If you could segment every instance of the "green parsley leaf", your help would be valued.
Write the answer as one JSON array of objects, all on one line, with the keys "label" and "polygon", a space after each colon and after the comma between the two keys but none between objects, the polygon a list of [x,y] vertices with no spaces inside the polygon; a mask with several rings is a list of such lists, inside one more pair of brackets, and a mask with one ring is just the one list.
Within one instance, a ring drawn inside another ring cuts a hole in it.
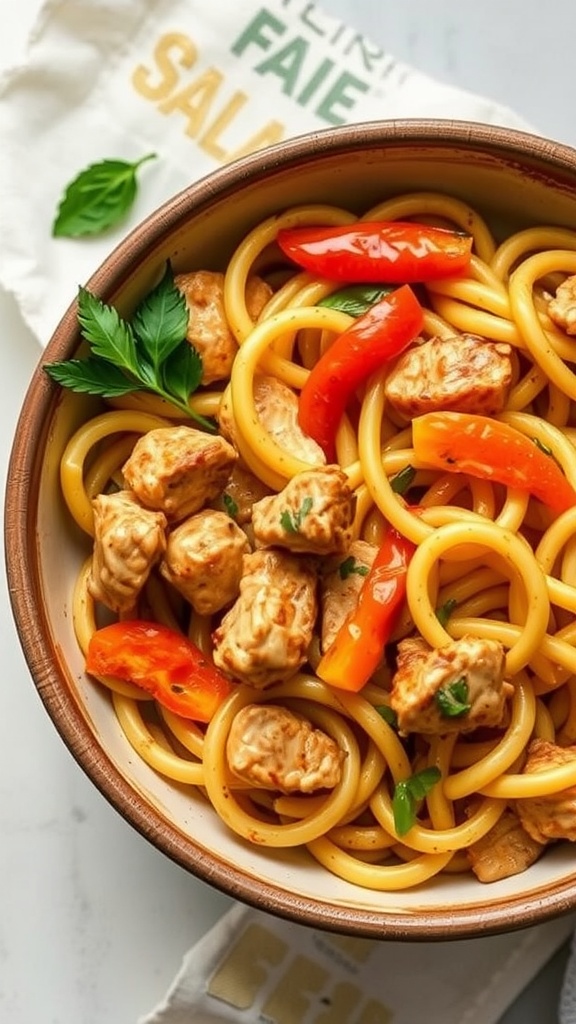
[{"label": "green parsley leaf", "polygon": [[416,469],[410,465],[407,465],[394,476],[390,481],[390,485],[394,493],[402,495],[410,488],[416,475]]},{"label": "green parsley leaf", "polygon": [[114,366],[96,358],[90,358],[82,360],[72,360],[47,364],[44,368],[51,378],[62,386],[80,393],[84,393],[96,396],[109,397],[119,397],[134,391],[135,387],[134,383],[128,379],[122,371]]},{"label": "green parsley leaf", "polygon": [[436,611],[436,616],[440,624],[445,628],[453,612],[457,605],[456,599],[450,598],[439,607]]},{"label": "green parsley leaf", "polygon": [[185,339],[188,327],[189,313],[183,293],[175,286],[171,266],[167,263],[166,270],[159,284],[141,301],[132,318],[132,328],[141,345],[142,351],[146,354],[157,375],[160,367]]},{"label": "green parsley leaf", "polygon": [[319,301],[318,305],[336,309],[354,317],[358,317],[362,315],[376,303],[388,294],[394,290],[394,286],[380,286],[357,284],[336,291]]},{"label": "green parsley leaf", "polygon": [[376,705],[375,709],[387,724],[392,728],[397,729],[397,716],[393,708],[388,705]]},{"label": "green parsley leaf", "polygon": [[227,513],[231,518],[235,519],[238,513],[238,505],[229,493],[225,492],[224,493],[222,498],[225,509]]},{"label": "green parsley leaf", "polygon": [[79,173],[66,187],[52,226],[52,234],[56,237],[78,237],[98,234],[117,224],[131,208],[137,193],[137,171],[142,164],[157,157],[153,152],[135,162],[112,159],[107,159],[89,166]]},{"label": "green parsley leaf", "polygon": [[298,533],[303,520],[309,513],[313,505],[313,499],[309,496],[304,499],[300,509],[296,512],[292,514],[289,510],[284,510],[281,515],[280,520],[281,525],[284,530],[289,533]]},{"label": "green parsley leaf", "polygon": [[121,318],[117,311],[84,288],[79,288],[78,317],[84,339],[89,343],[91,351],[89,358],[44,365],[46,372],[61,385],[75,391],[109,397],[115,397],[135,391],[150,391],[170,403],[205,429],[213,432],[215,427],[213,422],[196,413],[190,408],[189,399],[201,382],[202,362],[200,355],[185,339],[188,321],[187,307],[181,304],[169,269],[159,285],[138,307],[135,326]]},{"label": "green parsley leaf", "polygon": [[404,836],[415,824],[417,811],[419,802],[424,799],[433,787],[441,779],[441,774],[437,766],[430,766],[416,773],[407,779],[396,784],[392,804],[395,828],[398,836]]},{"label": "green parsley leaf", "polygon": [[78,297],[78,318],[84,338],[90,343],[92,356],[98,356],[117,367],[133,375],[136,380],[141,380],[141,370],[136,352],[136,343],[131,326],[121,318],[115,308],[104,303],[97,297],[81,286]]},{"label": "green parsley leaf", "polygon": [[435,695],[435,702],[442,716],[453,718],[464,716],[470,711],[471,705],[468,701],[469,691],[468,684],[465,677],[463,676],[438,690]]},{"label": "green parsley leaf", "polygon": [[369,570],[368,566],[358,562],[354,556],[350,555],[339,565],[339,575],[342,580],[346,580],[351,575],[355,574],[363,577],[367,576]]}]

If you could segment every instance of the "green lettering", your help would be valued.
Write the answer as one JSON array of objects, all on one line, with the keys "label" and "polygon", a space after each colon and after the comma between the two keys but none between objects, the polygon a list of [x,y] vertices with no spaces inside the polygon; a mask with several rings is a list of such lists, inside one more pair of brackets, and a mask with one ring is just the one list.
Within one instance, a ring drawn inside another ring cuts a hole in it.
[{"label": "green lettering", "polygon": [[312,76],[303,88],[297,97],[297,101],[300,105],[304,106],[318,89],[328,74],[334,67],[334,62],[329,58],[325,58],[318,67]]},{"label": "green lettering", "polygon": [[272,39],[266,33],[266,28],[281,36],[286,30],[286,25],[276,18],[268,11],[262,9],[247,26],[239,37],[233,44],[231,49],[235,55],[240,56],[251,45],[255,45],[266,51],[271,47]]},{"label": "green lettering", "polygon": [[346,119],[336,108],[340,106],[348,110],[354,107],[357,98],[347,90],[356,90],[362,93],[368,92],[369,85],[348,72],[343,72],[333,85],[316,110],[317,115],[329,123],[335,125],[345,123]]},{"label": "green lettering", "polygon": [[255,67],[256,71],[263,75],[270,73],[277,75],[282,82],[282,91],[291,97],[296,85],[309,45],[303,38],[297,37],[273,55]]}]

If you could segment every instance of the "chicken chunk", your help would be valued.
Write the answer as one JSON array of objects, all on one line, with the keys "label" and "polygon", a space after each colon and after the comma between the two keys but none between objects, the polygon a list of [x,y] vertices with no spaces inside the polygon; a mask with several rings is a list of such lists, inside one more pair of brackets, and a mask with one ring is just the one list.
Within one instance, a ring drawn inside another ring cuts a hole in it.
[{"label": "chicken chunk", "polygon": [[[563,789],[561,792],[538,797],[530,797],[516,801],[516,809],[523,826],[533,839],[542,843],[549,840],[564,839],[576,841],[576,785]],[[530,744],[526,763],[522,772],[529,774],[536,773],[568,763],[573,762],[576,770],[576,746],[560,747],[546,740],[534,739]]]},{"label": "chicken chunk", "polygon": [[349,544],[355,507],[354,495],[349,486],[346,474],[336,464],[307,470],[294,476],[279,494],[264,498],[254,505],[252,520],[256,545],[260,547],[278,546],[294,552],[304,552],[325,555],[345,552]]},{"label": "chicken chunk", "polygon": [[321,647],[323,654],[332,645],[341,627],[356,609],[360,591],[378,550],[376,546],[361,540],[355,540],[349,545],[344,558],[332,559],[321,579],[321,602],[322,610],[321,633]]},{"label": "chicken chunk", "polygon": [[230,515],[238,525],[243,526],[251,522],[253,505],[262,498],[271,494],[269,487],[238,461],[234,466],[224,491],[211,503],[213,507]]},{"label": "chicken chunk", "polygon": [[234,448],[224,439],[187,426],[155,428],[139,438],[123,468],[124,479],[143,506],[164,512],[169,521],[178,521],[196,512],[224,489],[237,458]]},{"label": "chicken chunk", "polygon": [[435,410],[446,410],[488,415],[495,415],[503,410],[512,376],[511,349],[508,344],[490,342],[471,333],[445,338],[435,337],[412,347],[400,357],[385,382],[385,395],[390,404],[406,419]]},{"label": "chicken chunk", "polygon": [[[254,378],[254,400],[260,424],[273,439],[278,446],[288,451],[291,455],[312,466],[325,465],[326,459],[323,451],[315,441],[303,432],[298,422],[298,397],[285,383],[273,377],[260,375]],[[218,419],[221,432],[232,444],[236,444],[237,433],[231,403],[229,389],[224,394],[218,413]]]},{"label": "chicken chunk", "polygon": [[545,849],[544,844],[533,839],[523,827],[516,813],[510,809],[506,809],[495,825],[487,833],[468,848],[467,854],[473,872],[482,883],[490,883],[522,872],[535,863]]},{"label": "chicken chunk", "polygon": [[557,288],[554,297],[549,300],[547,312],[552,321],[569,335],[576,335],[576,275],[570,275]]},{"label": "chicken chunk", "polygon": [[[227,320],[224,305],[224,277],[223,273],[201,270],[174,276],[175,284],[184,296],[189,313],[187,340],[195,347],[202,359],[202,384],[206,385],[229,377],[238,346]],[[246,307],[252,319],[256,320],[273,293],[269,285],[258,276],[253,276],[246,281]]]},{"label": "chicken chunk", "polygon": [[232,603],[238,595],[241,576],[243,556],[250,550],[245,533],[226,513],[213,510],[202,510],[184,521],[169,533],[165,555],[160,564],[160,572],[184,597],[199,615],[211,615]]},{"label": "chicken chunk", "polygon": [[94,547],[90,573],[87,586],[92,597],[116,613],[128,612],[134,608],[140,592],[144,586],[152,569],[163,554],[166,546],[165,532],[167,523],[163,513],[151,511],[142,507],[130,491],[121,491],[111,494],[100,494],[92,500],[94,515]]},{"label": "chicken chunk", "polygon": [[228,737],[226,751],[228,764],[234,775],[260,788],[278,790],[286,794],[298,792],[307,794],[319,789],[333,789],[340,781],[344,753],[330,736],[315,727],[306,719],[281,706],[258,704],[252,704],[243,708],[235,717]]},{"label": "chicken chunk", "polygon": [[256,687],[264,687],[274,682],[290,678],[306,660],[317,612],[316,587],[316,570],[309,563],[287,553],[273,550],[260,550],[244,556],[240,595],[213,634],[215,663],[225,672]]},{"label": "chicken chunk", "polygon": [[498,641],[476,639],[470,635],[433,650],[422,638],[408,638],[398,644],[397,668],[392,680],[391,705],[397,715],[400,733],[418,732],[428,734],[443,734],[454,731],[469,732],[481,726],[499,726],[504,716],[506,698],[513,689],[503,680],[504,660],[504,649]]}]

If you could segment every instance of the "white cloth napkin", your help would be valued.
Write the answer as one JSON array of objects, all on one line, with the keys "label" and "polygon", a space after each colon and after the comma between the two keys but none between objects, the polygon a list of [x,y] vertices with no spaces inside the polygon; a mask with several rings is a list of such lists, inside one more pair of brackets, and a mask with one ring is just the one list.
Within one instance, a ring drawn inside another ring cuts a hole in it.
[{"label": "white cloth napkin", "polygon": [[[494,102],[441,84],[405,64],[307,0],[146,0],[47,0],[33,29],[24,63],[6,73],[0,83],[0,283],[14,296],[27,323],[43,346],[81,285],[128,230],[174,193],[238,154],[287,137],[341,123],[400,117],[460,118],[530,129],[514,112]],[[273,1024],[413,1023],[421,1017],[424,997],[428,1024],[492,1024],[572,930],[575,922],[568,918],[517,934],[461,942],[411,945],[344,940],[237,906],[188,954],[165,1000],[144,1024],[217,1024],[221,1021],[265,1020]],[[65,186],[86,165],[108,158],[134,161],[153,151],[158,157],[140,170],[137,202],[122,223],[102,237],[74,240],[51,237],[51,225]],[[566,979],[562,1024],[576,1024],[574,981]],[[256,938],[269,946],[267,956],[247,975]],[[354,1017],[344,1011],[348,1001],[355,1009]],[[356,1013],[359,999],[366,1015]]]},{"label": "white cloth napkin", "polygon": [[[463,118],[529,128],[515,113],[491,101],[445,86],[397,61],[377,45],[306,0],[211,0],[114,0],[46,0],[33,30],[27,60],[0,82],[0,238],[0,283],[15,296],[26,321],[43,345],[86,279],[131,227],[176,192],[245,149],[335,124],[401,116]],[[154,151],[159,156],[141,169],[139,195],[130,217],[103,237],[79,241],[51,238],[51,224],[64,187],[86,165],[107,158],[134,160]]]}]

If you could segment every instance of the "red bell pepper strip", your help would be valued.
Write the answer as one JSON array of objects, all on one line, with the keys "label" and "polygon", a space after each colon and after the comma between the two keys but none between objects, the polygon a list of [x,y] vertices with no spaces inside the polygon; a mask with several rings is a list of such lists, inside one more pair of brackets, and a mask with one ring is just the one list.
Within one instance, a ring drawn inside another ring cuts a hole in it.
[{"label": "red bell pepper strip", "polygon": [[333,643],[322,657],[316,670],[317,675],[327,683],[337,688],[357,692],[366,684],[381,662],[385,647],[396,625],[405,599],[407,568],[415,548],[413,544],[390,526],[386,534],[360,592],[356,609],[340,628]]},{"label": "red bell pepper strip", "polygon": [[479,415],[454,412],[432,412],[417,417],[412,421],[413,447],[418,460],[432,467],[449,472],[459,472],[528,492],[547,506],[558,515],[576,505],[576,492],[554,459],[539,448],[535,441],[504,422]]},{"label": "red bell pepper strip", "polygon": [[473,238],[462,232],[410,222],[395,221],[385,222],[359,221],[351,225],[337,226],[305,226],[280,229],[277,236],[278,247],[297,265],[314,274],[334,281],[353,283],[405,283],[426,282],[463,272],[469,265]]},{"label": "red bell pepper strip", "polygon": [[187,637],[161,624],[138,620],[114,622],[96,631],[90,639],[86,660],[86,671],[95,675],[108,675],[133,684],[143,689],[169,710],[183,717],[206,723],[210,721],[215,711],[232,689],[233,684]]},{"label": "red bell pepper strip", "polygon": [[418,336],[423,326],[423,311],[412,289],[406,284],[387,295],[354,321],[352,325],[335,340],[312,369],[300,394],[298,417],[301,428],[322,447],[329,461],[334,461],[334,443],[337,428],[349,400],[355,391],[373,372],[398,355]]}]

